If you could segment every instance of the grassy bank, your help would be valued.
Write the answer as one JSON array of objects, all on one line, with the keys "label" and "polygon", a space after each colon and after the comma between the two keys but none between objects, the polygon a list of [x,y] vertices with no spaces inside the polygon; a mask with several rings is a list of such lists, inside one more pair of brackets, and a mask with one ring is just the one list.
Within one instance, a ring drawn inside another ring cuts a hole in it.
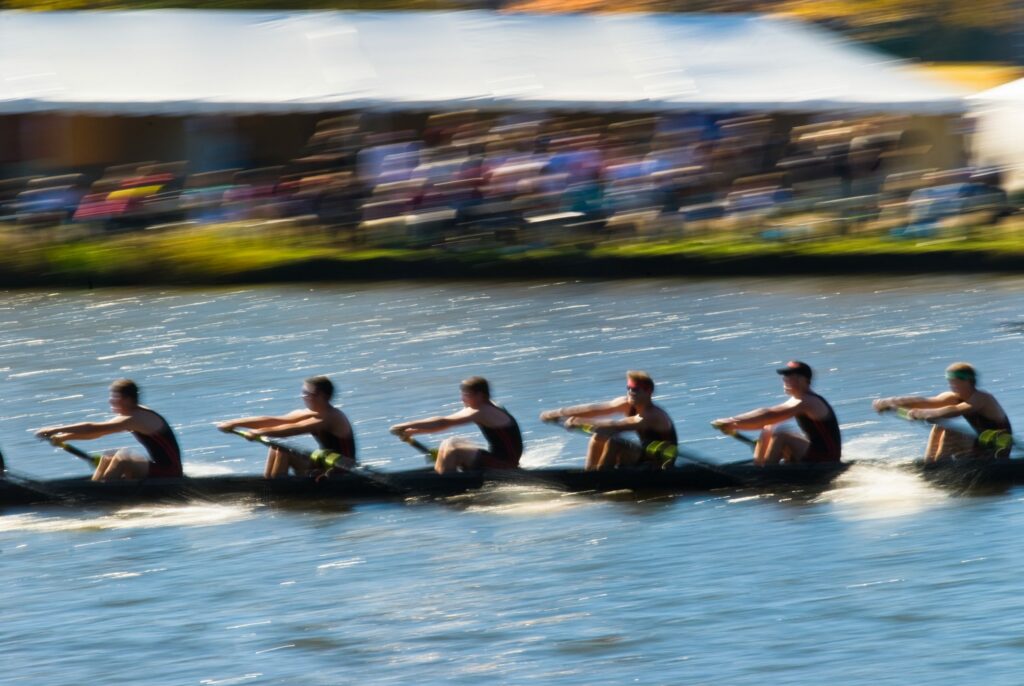
[{"label": "grassy bank", "polygon": [[1000,272],[1024,272],[1024,225],[1010,223],[996,229],[976,230],[970,234],[918,240],[868,236],[816,238],[812,240],[768,241],[742,234],[543,246],[464,245],[445,248],[401,249],[366,249],[344,244],[328,234],[283,223],[255,225],[239,224],[110,235],[69,235],[65,230],[31,231],[10,228],[0,231],[0,287],[82,287],[128,285],[200,285],[318,281],[379,281],[409,279],[638,278],[701,275],[878,274]]}]

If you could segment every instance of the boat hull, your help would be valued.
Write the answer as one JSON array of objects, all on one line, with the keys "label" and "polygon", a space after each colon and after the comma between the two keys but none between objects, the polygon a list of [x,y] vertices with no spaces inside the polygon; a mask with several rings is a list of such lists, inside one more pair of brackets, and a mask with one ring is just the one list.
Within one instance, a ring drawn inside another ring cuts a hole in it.
[{"label": "boat hull", "polygon": [[343,474],[333,478],[317,480],[295,477],[268,480],[258,476],[223,476],[95,482],[82,478],[37,481],[13,478],[0,480],[0,504],[10,506],[42,503],[107,504],[204,500],[219,501],[242,498],[253,498],[261,501],[378,500],[414,497],[447,497],[477,490],[489,485],[524,486],[571,492],[604,492],[624,490],[642,492],[705,492],[718,489],[785,486],[792,487],[825,485],[848,467],[844,464],[784,466],[761,468],[745,463],[718,467],[687,465],[669,470],[625,469],[602,471],[556,468],[508,470],[488,470],[439,475],[428,469],[374,473],[369,477],[358,474]]},{"label": "boat hull", "polygon": [[[85,478],[34,480],[12,476],[0,479],[0,506],[21,506],[45,503],[81,505],[128,504],[146,502],[224,501],[249,498],[263,502],[384,500],[410,498],[444,498],[478,490],[488,486],[518,486],[570,492],[634,491],[639,493],[674,492],[707,492],[722,489],[809,489],[825,487],[854,463],[808,464],[759,467],[747,462],[718,465],[687,464],[670,470],[626,469],[599,471],[559,468],[472,471],[440,475],[429,469],[389,472],[349,473],[322,480],[295,477],[267,480],[260,476],[221,476],[93,482]],[[989,461],[914,462],[903,466],[938,485],[962,491],[999,488],[1024,483],[1024,459]]]}]

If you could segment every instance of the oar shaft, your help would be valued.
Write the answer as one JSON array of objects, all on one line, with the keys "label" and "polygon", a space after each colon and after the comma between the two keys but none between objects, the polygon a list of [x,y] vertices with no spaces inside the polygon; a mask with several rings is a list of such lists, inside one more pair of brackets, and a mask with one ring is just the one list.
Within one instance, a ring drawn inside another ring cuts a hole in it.
[{"label": "oar shaft", "polygon": [[437,448],[430,448],[419,441],[411,437],[401,439],[406,443],[418,451],[431,458],[432,459],[436,460],[439,452]]},{"label": "oar shaft", "polygon": [[100,456],[92,454],[80,449],[73,445],[63,442],[59,442],[54,444],[68,453],[88,462],[94,467],[99,464]]}]

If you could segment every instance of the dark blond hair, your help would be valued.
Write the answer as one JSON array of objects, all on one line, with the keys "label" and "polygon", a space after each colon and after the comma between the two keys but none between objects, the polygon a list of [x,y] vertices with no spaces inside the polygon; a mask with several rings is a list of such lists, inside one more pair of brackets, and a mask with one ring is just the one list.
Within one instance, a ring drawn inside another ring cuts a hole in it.
[{"label": "dark blond hair", "polygon": [[636,384],[645,388],[652,394],[653,394],[655,386],[653,379],[646,372],[637,370],[629,370],[626,375],[628,380],[632,381]]}]

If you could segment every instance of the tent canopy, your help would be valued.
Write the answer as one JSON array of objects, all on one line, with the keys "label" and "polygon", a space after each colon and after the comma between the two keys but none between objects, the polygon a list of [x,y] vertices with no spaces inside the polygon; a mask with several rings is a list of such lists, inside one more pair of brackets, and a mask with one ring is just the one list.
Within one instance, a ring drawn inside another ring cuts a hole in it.
[{"label": "tent canopy", "polygon": [[216,114],[373,109],[485,108],[729,112],[735,111],[960,113],[965,109],[961,93],[906,70],[891,57],[843,41],[821,29],[787,19],[762,15],[666,14],[538,15],[486,12],[289,12],[149,10],[73,12],[0,12],[0,114],[50,111],[119,114]]},{"label": "tent canopy", "polygon": [[973,138],[974,157],[979,164],[1003,169],[1005,187],[1009,190],[1019,191],[1024,190],[1024,130],[1021,125],[1024,120],[1024,79],[1020,79],[972,96],[971,101],[976,129]]}]

